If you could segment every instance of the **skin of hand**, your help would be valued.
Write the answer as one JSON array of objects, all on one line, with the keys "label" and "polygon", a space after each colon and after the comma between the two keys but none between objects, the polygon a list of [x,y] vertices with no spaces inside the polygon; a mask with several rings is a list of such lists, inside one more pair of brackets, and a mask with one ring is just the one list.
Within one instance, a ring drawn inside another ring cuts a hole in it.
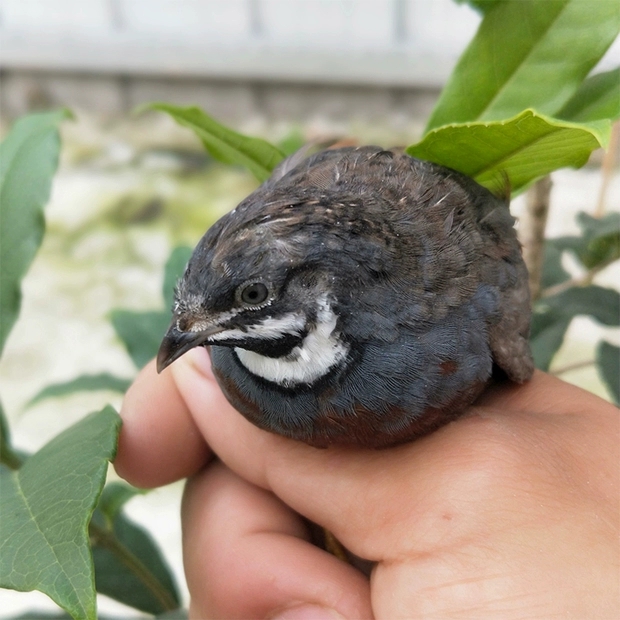
[{"label": "skin of hand", "polygon": [[[540,371],[524,386],[508,384],[491,388],[460,419],[415,442],[384,450],[331,448],[319,449],[257,429],[235,411],[224,398],[211,373],[208,351],[198,347],[158,376],[152,363],[142,371],[127,394],[122,411],[123,423],[115,465],[120,475],[137,486],[154,488],[191,475],[183,501],[183,544],[186,576],[191,596],[190,618],[281,618],[300,620],[331,618],[500,618],[504,620],[532,618],[620,618],[620,417],[618,409],[595,396]],[[376,562],[370,578],[310,543],[304,516],[331,531],[352,553]]]}]

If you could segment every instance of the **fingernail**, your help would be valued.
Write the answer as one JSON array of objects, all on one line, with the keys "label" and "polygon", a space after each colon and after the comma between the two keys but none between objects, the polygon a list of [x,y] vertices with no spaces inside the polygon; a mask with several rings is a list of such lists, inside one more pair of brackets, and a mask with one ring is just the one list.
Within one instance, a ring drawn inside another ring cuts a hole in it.
[{"label": "fingernail", "polygon": [[274,616],[272,620],[344,620],[343,617],[339,613],[332,609],[317,605],[305,604],[283,610]]},{"label": "fingernail", "polygon": [[210,355],[208,351],[205,347],[197,347],[190,350],[181,358],[192,366],[195,370],[209,378],[213,378],[212,368]]}]

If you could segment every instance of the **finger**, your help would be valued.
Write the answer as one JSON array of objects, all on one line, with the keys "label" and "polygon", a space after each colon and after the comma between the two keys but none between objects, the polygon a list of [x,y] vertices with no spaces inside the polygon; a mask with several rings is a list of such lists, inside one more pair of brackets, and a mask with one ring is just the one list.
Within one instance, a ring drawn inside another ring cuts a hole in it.
[{"label": "finger", "polygon": [[[499,393],[486,399],[483,407],[474,407],[462,418],[417,441],[388,450],[318,449],[265,432],[255,427],[232,408],[221,393],[211,372],[209,356],[203,349],[194,349],[171,367],[178,388],[210,446],[232,470],[257,485],[272,491],[293,509],[330,530],[354,553],[370,560],[390,559],[382,555],[388,549],[396,559],[403,552],[428,552],[469,533],[467,527],[456,528],[454,521],[465,522],[463,510],[479,515],[487,497],[499,488],[511,489],[510,477],[523,468],[522,453],[528,453],[530,442],[545,435],[545,424],[536,417],[529,425],[523,424],[521,412]],[[535,377],[528,399],[551,388],[557,392],[557,385],[542,373]],[[583,399],[589,397],[599,404],[599,399],[586,394],[568,413],[583,414]],[[413,532],[409,525],[412,521],[418,525]],[[403,513],[411,516],[405,523]],[[494,407],[494,402],[500,402],[502,407]],[[555,415],[549,424],[556,425]],[[477,498],[467,503],[464,498]]]},{"label": "finger", "polygon": [[[455,532],[450,520],[453,495],[467,493],[459,484],[477,486],[479,477],[474,471],[467,480],[460,480],[456,472],[465,471],[470,465],[477,437],[484,433],[479,427],[484,418],[472,418],[469,431],[455,439],[456,424],[449,425],[429,436],[412,443],[388,450],[318,449],[258,429],[233,409],[222,394],[210,370],[210,359],[204,350],[195,349],[171,367],[180,391],[208,443],[226,464],[239,475],[259,486],[272,491],[293,509],[330,530],[354,553],[369,560],[386,559],[384,553],[387,548],[397,557],[402,551],[403,541],[423,540],[426,547],[444,543],[446,534]],[[418,528],[412,534],[409,523],[417,520]],[[404,522],[402,514],[411,515],[411,521]]]},{"label": "finger", "polygon": [[120,432],[118,449],[114,464],[118,474],[136,486],[147,488],[164,485],[193,474],[207,461],[210,452],[206,443],[177,388],[170,372],[164,371],[161,375],[157,375],[154,362],[150,362],[139,374],[125,396],[121,410],[123,424]]},{"label": "finger", "polygon": [[272,494],[241,479],[222,464],[216,463],[189,482],[183,502],[183,532],[185,568],[191,597],[191,616],[195,618],[258,618],[273,617],[282,611],[287,618],[371,618],[369,583],[358,571],[308,542],[306,528],[299,518]]}]

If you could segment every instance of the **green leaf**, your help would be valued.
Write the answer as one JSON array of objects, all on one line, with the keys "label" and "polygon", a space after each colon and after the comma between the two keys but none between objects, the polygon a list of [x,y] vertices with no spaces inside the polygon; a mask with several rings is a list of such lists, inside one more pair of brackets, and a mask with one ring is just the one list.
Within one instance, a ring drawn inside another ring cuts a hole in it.
[{"label": "green leaf", "polygon": [[597,347],[596,354],[596,359],[599,372],[602,379],[609,391],[615,403],[620,405],[620,348],[612,345],[602,340]]},{"label": "green leaf", "polygon": [[506,0],[454,0],[459,4],[468,4],[481,13],[485,13],[489,9],[495,4]]},{"label": "green leaf", "polygon": [[535,308],[532,317],[530,343],[534,360],[535,366],[540,369],[546,371],[548,370],[555,355],[563,343],[564,337],[572,319],[564,315],[560,312],[547,308],[543,309]]},{"label": "green leaf", "polygon": [[610,213],[600,218],[595,218],[586,213],[577,213],[577,222],[582,231],[581,236],[565,236],[554,239],[553,243],[558,249],[572,251],[583,265],[588,269],[606,265],[620,258],[620,213]]},{"label": "green leaf", "polygon": [[10,588],[22,591],[38,590],[46,594],[76,619],[95,620],[96,607],[93,566],[88,537],[88,524],[104,483],[108,462],[115,455],[120,416],[110,407],[106,407],[102,411],[92,414],[63,432],[26,461],[17,472],[1,467],[2,497],[0,527],[0,587]]},{"label": "green leaf", "polygon": [[[33,611],[29,611],[15,617],[9,620],[70,620],[71,616],[67,614],[63,613],[43,612]],[[100,616],[97,620],[103,620]]]},{"label": "green leaf", "polygon": [[[33,610],[19,615],[7,620],[70,620],[71,616],[65,613],[43,612]],[[97,620],[120,620],[118,617],[105,615],[98,615]]]},{"label": "green leaf", "polygon": [[186,246],[179,246],[173,250],[167,262],[165,267],[163,291],[163,295],[166,308],[171,308],[174,300],[174,290],[177,282],[182,275],[189,260],[192,254],[193,250]]},{"label": "green leaf", "polygon": [[532,318],[530,342],[536,367],[543,370],[548,370],[555,354],[562,345],[566,331],[574,317],[580,315],[589,316],[601,323],[608,326],[620,326],[620,293],[612,289],[605,288],[595,285],[580,287],[573,287],[555,295],[540,299],[535,303]]},{"label": "green leaf", "polygon": [[2,404],[0,402],[0,463],[5,465],[11,469],[17,469],[21,464],[21,460],[18,455],[14,452],[11,444],[9,426]]},{"label": "green leaf", "polygon": [[607,237],[611,235],[616,235],[620,234],[620,213],[616,212],[609,213],[600,218],[594,217],[585,212],[579,212],[576,217],[577,222],[582,231],[583,235],[587,237],[588,241],[596,240]]},{"label": "green leaf", "polygon": [[151,614],[155,614],[179,608],[180,603],[179,596],[171,573],[157,545],[145,530],[130,520],[122,511],[118,509],[111,522],[98,510],[94,514],[91,529],[97,591],[127,605]]},{"label": "green leaf", "polygon": [[53,384],[46,387],[39,391],[28,403],[28,407],[46,399],[60,397],[78,392],[89,391],[111,391],[123,393],[130,387],[131,380],[117,377],[107,373],[93,375],[83,375],[69,381]]},{"label": "green leaf", "polygon": [[537,307],[547,307],[567,317],[582,315],[590,316],[599,322],[607,326],[620,326],[620,293],[616,290],[593,285],[580,287],[573,287],[555,295],[540,299],[537,303]]},{"label": "green leaf", "polygon": [[542,113],[553,115],[572,97],[588,74],[615,39],[620,29],[620,12],[617,8],[617,0],[550,0],[544,1],[504,0],[489,8],[474,38],[461,57],[442,93],[427,125],[427,130],[451,123],[459,123],[477,120],[495,120],[508,118],[527,108],[535,108]]},{"label": "green leaf", "polygon": [[[170,319],[169,311],[155,311],[139,312],[117,309],[112,312],[111,317],[113,326],[117,334],[122,341],[136,366],[141,368],[156,355],[162,339],[169,325]],[[165,269],[163,288],[163,294],[166,304],[170,308],[173,302],[174,288],[178,279],[182,274],[192,252],[192,248],[181,246],[174,249],[166,264]]]},{"label": "green leaf", "polygon": [[21,280],[27,271],[42,240],[44,231],[43,207],[48,201],[53,177],[57,167],[60,144],[57,125],[70,115],[65,110],[27,116],[17,122],[0,146],[0,355],[3,350],[7,337],[18,316],[21,303]]},{"label": "green leaf", "polygon": [[452,168],[472,177],[481,184],[495,191],[503,184],[503,174],[508,175],[512,190],[517,191],[537,179],[563,167],[579,167],[586,163],[592,151],[607,144],[611,125],[609,121],[598,121],[584,126],[545,117],[532,110],[526,110],[512,118],[504,121],[481,122],[449,125],[430,131],[422,141],[406,149],[410,155]]},{"label": "green leaf", "polygon": [[189,620],[188,611],[185,609],[178,609],[172,611],[163,613],[156,616],[156,620]]},{"label": "green leaf", "polygon": [[307,141],[303,133],[300,129],[294,129],[279,142],[278,145],[279,149],[287,156],[292,155],[304,146],[307,142]]},{"label": "green leaf", "polygon": [[118,601],[146,612],[156,614],[179,607],[179,597],[172,574],[155,543],[145,530],[128,519],[122,510],[126,502],[143,491],[122,483],[109,483],[104,489],[91,525],[97,590]]},{"label": "green leaf", "polygon": [[147,491],[137,488],[122,482],[111,482],[105,486],[102,492],[97,508],[107,520],[111,523],[123,507],[125,503],[137,495],[144,495]]},{"label": "green leaf", "polygon": [[548,239],[544,246],[544,257],[543,268],[541,276],[541,287],[544,289],[561,283],[570,279],[570,274],[562,267],[562,250],[555,245],[553,239]]},{"label": "green leaf", "polygon": [[206,150],[216,159],[226,164],[238,164],[244,166],[260,181],[266,180],[279,162],[284,159],[284,155],[277,147],[262,139],[248,137],[238,133],[224,126],[208,115],[198,107],[181,107],[163,103],[154,103],[144,107],[151,109],[166,112],[180,124],[193,130],[202,142]]},{"label": "green leaf", "polygon": [[612,70],[594,75],[587,78],[567,103],[557,113],[557,117],[575,122],[589,122],[602,119],[618,119],[620,115],[620,67]]},{"label": "green leaf", "polygon": [[116,333],[122,341],[137,368],[141,368],[156,355],[161,342],[170,322],[170,316],[168,312],[158,311],[137,312],[125,310],[114,310],[111,314],[111,320]]}]

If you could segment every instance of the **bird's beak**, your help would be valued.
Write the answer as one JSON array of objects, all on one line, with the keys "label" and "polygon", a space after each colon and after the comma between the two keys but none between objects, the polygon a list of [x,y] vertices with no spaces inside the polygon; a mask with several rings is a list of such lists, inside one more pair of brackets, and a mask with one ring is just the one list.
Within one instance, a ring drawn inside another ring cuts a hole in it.
[{"label": "bird's beak", "polygon": [[160,373],[167,367],[192,348],[208,343],[210,337],[222,331],[222,327],[217,326],[198,332],[183,332],[178,329],[176,319],[174,319],[167,331],[160,346],[157,357],[157,372]]}]

